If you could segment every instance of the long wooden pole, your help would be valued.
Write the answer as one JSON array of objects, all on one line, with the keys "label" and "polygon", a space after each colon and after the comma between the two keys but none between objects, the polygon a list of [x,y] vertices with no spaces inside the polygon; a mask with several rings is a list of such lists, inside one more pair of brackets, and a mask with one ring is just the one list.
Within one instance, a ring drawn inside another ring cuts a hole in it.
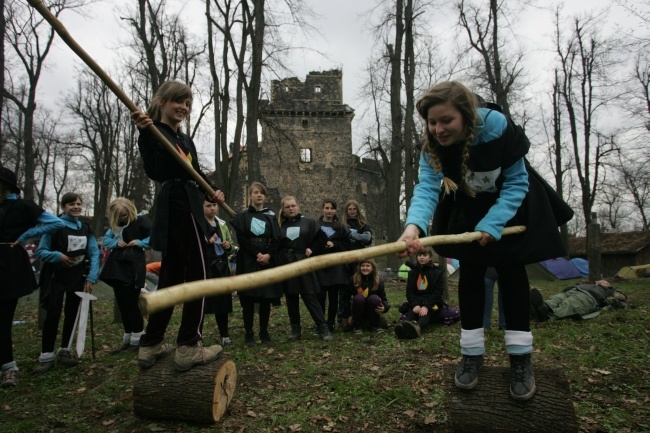
[{"label": "long wooden pole", "polygon": [[[245,291],[259,286],[261,282],[265,284],[275,284],[311,272],[328,267],[401,252],[406,250],[406,241],[400,241],[368,248],[307,258],[293,263],[258,272],[222,278],[194,281],[162,289],[149,294],[141,294],[139,303],[141,311],[146,315],[181,303],[198,299],[207,296],[212,296],[226,294],[236,291]],[[480,240],[483,234],[477,231],[463,234],[431,236],[419,239],[423,246],[427,246],[468,243]],[[510,235],[524,232],[526,228],[522,226],[514,226],[503,229],[503,235]]]},{"label": "long wooden pole", "polygon": [[[90,68],[109,88],[128,109],[130,112],[139,111],[137,107],[123,91],[110,77],[85,51],[72,37],[64,26],[51,12],[44,4],[41,0],[27,0],[30,5],[40,13],[53,28],[61,38]],[[211,187],[199,173],[194,169],[189,161],[185,160],[176,149],[155,126],[149,124],[148,128],[153,135],[174,158],[211,197],[215,195],[215,191]],[[232,217],[235,216],[235,212],[225,203],[219,203],[220,207]]]}]

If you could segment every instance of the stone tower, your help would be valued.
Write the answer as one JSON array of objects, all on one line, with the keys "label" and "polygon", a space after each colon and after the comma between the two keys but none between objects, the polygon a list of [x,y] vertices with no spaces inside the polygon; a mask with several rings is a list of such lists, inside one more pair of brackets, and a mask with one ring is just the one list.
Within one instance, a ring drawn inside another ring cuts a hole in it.
[{"label": "stone tower", "polygon": [[320,216],[323,199],[329,198],[338,202],[338,216],[342,216],[345,202],[350,199],[358,200],[373,231],[375,239],[381,239],[385,236],[383,191],[380,167],[377,161],[369,159],[362,160],[352,152],[352,131],[351,124],[355,110],[343,103],[342,70],[332,70],[320,72],[310,72],[303,83],[296,77],[272,81],[270,101],[262,100],[260,108],[260,120],[262,131],[260,166],[263,180],[270,193],[269,208],[278,214],[280,201],[283,196],[292,195],[300,201],[302,214],[316,219]]}]

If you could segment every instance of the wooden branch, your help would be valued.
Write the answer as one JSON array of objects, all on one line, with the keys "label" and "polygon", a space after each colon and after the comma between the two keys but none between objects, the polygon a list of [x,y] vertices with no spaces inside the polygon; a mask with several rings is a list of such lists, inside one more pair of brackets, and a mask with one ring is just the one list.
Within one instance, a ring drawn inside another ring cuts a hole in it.
[{"label": "wooden branch", "polygon": [[[130,112],[139,111],[137,107],[123,91],[93,59],[78,44],[71,36],[63,25],[50,11],[41,0],[27,0],[29,4],[41,14],[48,22],[62,39],[111,90],[124,105],[128,108]],[[189,162],[184,159],[176,149],[155,126],[149,124],[148,128],[154,136],[173,157],[192,177],[209,196],[214,196],[215,192],[202,176],[193,168]],[[231,217],[235,217],[235,212],[225,203],[219,203],[220,207],[226,211]]]},{"label": "wooden branch", "polygon": [[[141,311],[146,315],[185,302],[205,297],[231,293],[235,291],[245,291],[259,286],[262,280],[265,284],[274,284],[324,268],[359,261],[370,258],[402,252],[406,250],[406,241],[398,241],[392,243],[361,249],[312,257],[289,264],[253,273],[238,275],[231,277],[194,281],[162,289],[149,294],[141,294],[139,303]],[[427,246],[468,243],[481,240],[483,233],[479,231],[460,234],[431,236],[419,239],[422,245]],[[503,231],[503,236],[522,233],[527,229],[523,226],[506,227]]]}]

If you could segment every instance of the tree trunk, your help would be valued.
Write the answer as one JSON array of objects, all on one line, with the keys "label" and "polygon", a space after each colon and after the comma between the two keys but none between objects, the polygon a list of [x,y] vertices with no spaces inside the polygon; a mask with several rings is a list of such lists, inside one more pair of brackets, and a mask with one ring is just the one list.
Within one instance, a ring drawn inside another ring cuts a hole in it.
[{"label": "tree trunk", "polygon": [[133,388],[134,412],[138,417],[156,420],[186,421],[196,423],[215,423],[225,414],[235,390],[237,374],[234,362],[227,357],[223,357],[209,364],[196,366],[186,372],[176,372],[171,356],[167,358],[158,360],[152,368],[140,371]]},{"label": "tree trunk", "polygon": [[510,373],[508,367],[483,367],[480,371],[479,385],[473,390],[467,391],[457,388],[454,383],[455,366],[446,369],[448,400],[453,433],[467,432],[498,433],[511,432],[541,433],[556,432],[578,432],[578,426],[568,382],[563,372],[559,369],[536,369],[535,376],[537,391],[534,397],[527,401],[515,401],[509,394]]},{"label": "tree trunk", "polygon": [[602,271],[601,266],[600,231],[600,226],[598,223],[596,213],[591,213],[591,221],[588,225],[587,232],[587,251],[589,266],[589,281],[593,283],[600,280]]}]

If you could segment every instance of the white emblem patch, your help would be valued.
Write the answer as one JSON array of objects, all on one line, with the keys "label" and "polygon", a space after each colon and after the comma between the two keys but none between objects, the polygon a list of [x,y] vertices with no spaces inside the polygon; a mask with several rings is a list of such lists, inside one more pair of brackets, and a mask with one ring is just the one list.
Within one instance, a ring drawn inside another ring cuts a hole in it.
[{"label": "white emblem patch", "polygon": [[496,182],[501,173],[501,169],[500,167],[494,170],[483,172],[471,172],[467,173],[466,178],[468,185],[472,187],[475,192],[497,192]]},{"label": "white emblem patch", "polygon": [[259,236],[265,233],[266,229],[266,221],[253,217],[251,221],[251,232],[257,236]]},{"label": "white emblem patch", "polygon": [[293,241],[294,240],[298,238],[300,234],[300,227],[288,227],[286,233],[286,237]]}]

